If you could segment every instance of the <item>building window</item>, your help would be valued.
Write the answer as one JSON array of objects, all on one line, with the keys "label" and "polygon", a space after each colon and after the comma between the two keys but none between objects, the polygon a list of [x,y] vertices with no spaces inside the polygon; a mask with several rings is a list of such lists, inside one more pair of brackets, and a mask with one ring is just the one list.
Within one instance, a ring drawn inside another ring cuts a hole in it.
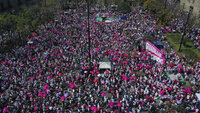
[{"label": "building window", "polygon": [[187,1],[190,3],[190,0]]}]

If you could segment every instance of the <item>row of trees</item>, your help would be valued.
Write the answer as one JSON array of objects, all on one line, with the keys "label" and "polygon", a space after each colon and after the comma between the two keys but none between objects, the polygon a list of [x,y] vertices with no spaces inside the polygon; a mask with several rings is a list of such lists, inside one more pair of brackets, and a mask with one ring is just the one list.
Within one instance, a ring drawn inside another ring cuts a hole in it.
[{"label": "row of trees", "polygon": [[98,0],[101,2],[99,4],[107,5],[108,6],[112,4],[118,5],[118,10],[126,12],[130,12],[132,7],[141,6],[145,8],[152,14],[156,17],[159,22],[159,25],[163,25],[170,24],[170,20],[174,17],[178,15],[178,14],[176,13],[180,11],[174,11],[179,9],[177,8],[179,7],[175,7],[179,5],[178,3],[174,3],[170,5],[168,5],[167,0]]},{"label": "row of trees", "polygon": [[15,13],[6,12],[0,15],[0,35],[2,39],[0,39],[0,52],[9,52],[13,47],[24,45],[27,40],[27,38],[26,37],[33,32],[37,32],[37,28],[38,26],[43,24],[46,22],[53,20],[54,16],[55,16],[56,10],[58,7],[54,4],[56,4],[55,0],[43,0],[45,1],[41,1],[34,5],[30,7],[23,7],[23,10],[20,11]]}]

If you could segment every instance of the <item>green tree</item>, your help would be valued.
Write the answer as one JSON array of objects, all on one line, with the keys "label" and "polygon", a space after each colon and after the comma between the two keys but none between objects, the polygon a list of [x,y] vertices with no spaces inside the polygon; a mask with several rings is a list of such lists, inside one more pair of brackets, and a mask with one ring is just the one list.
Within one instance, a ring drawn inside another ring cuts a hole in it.
[{"label": "green tree", "polygon": [[144,2],[143,6],[149,10],[152,14],[155,14],[160,10],[164,8],[164,2],[161,0],[148,0]]},{"label": "green tree", "polygon": [[120,3],[118,6],[118,10],[122,11],[123,12],[130,12],[131,11],[131,7],[128,3],[124,2]]},{"label": "green tree", "polygon": [[167,10],[164,9],[162,9],[156,13],[157,17],[159,20],[159,24],[162,25],[170,24],[170,21],[173,15],[172,16],[172,12],[166,9]]}]

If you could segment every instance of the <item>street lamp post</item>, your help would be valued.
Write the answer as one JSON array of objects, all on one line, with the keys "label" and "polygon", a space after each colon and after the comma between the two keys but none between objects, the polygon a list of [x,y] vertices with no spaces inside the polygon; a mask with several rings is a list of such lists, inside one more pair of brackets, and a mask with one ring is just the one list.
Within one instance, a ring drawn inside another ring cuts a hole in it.
[{"label": "street lamp post", "polygon": [[90,23],[89,25],[90,17],[90,9],[89,4],[90,6],[89,0],[87,0],[87,4],[88,16],[88,48],[89,62],[89,67],[91,70],[91,58],[90,47],[91,43],[90,45],[91,42],[90,35]]},{"label": "street lamp post", "polygon": [[190,8],[187,18],[187,19],[185,23],[183,32],[180,44],[179,48],[179,52],[183,51],[181,50],[183,49],[181,49],[184,38],[185,34],[186,34],[186,30],[189,18],[190,18],[190,15],[193,9],[193,7],[191,5]]}]

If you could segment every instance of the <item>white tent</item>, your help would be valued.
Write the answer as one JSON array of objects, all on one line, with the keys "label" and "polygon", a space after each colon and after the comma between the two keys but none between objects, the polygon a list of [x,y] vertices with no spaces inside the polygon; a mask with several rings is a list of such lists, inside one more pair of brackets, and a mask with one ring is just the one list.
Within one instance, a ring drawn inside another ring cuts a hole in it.
[{"label": "white tent", "polygon": [[100,63],[99,61],[99,69],[111,69],[111,63],[109,59],[108,58],[104,58]]},{"label": "white tent", "polygon": [[109,20],[105,20],[106,23],[111,23],[113,21]]},{"label": "white tent", "polygon": [[111,63],[109,62],[99,62],[100,66],[99,64],[99,69],[111,69]]}]

